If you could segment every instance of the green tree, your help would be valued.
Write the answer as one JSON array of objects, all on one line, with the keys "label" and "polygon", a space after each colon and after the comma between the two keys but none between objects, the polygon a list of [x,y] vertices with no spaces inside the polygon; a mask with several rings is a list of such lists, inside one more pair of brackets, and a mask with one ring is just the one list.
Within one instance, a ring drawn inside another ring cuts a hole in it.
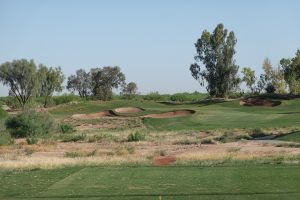
[{"label": "green tree", "polygon": [[284,77],[284,79],[288,85],[289,91],[292,94],[300,94],[300,53],[300,49],[298,49],[294,58],[284,58],[280,60],[280,66],[283,71]]},{"label": "green tree", "polygon": [[137,94],[138,88],[136,83],[134,82],[128,82],[130,83],[126,84],[123,86],[121,94],[125,96],[125,97],[130,99],[131,98],[135,95]]},{"label": "green tree", "polygon": [[[203,86],[205,81],[208,83],[206,88],[210,95],[210,96],[223,97],[227,97],[230,92],[238,88],[240,81],[237,74],[238,72],[239,66],[235,64],[234,56],[235,52],[235,47],[237,40],[233,31],[228,33],[228,30],[224,28],[223,24],[218,24],[212,34],[206,30],[202,32],[202,36],[197,41],[195,45],[197,53],[195,57],[195,63],[190,66],[190,70],[192,75],[195,79],[199,81],[200,85]],[[205,68],[204,70],[199,66],[203,64]]]},{"label": "green tree", "polygon": [[54,92],[61,92],[63,88],[62,84],[65,78],[62,72],[60,67],[55,68],[49,67],[51,68],[48,68],[44,65],[40,64],[42,65],[39,65],[38,74],[38,82],[40,87],[39,90],[39,96],[45,97],[44,98],[44,107],[46,107],[50,98],[51,98]]},{"label": "green tree", "polygon": [[272,93],[275,92],[280,94],[284,94],[285,92],[286,85],[284,79],[284,75],[283,71],[279,68],[273,68],[271,62],[269,58],[265,58],[263,62],[263,67],[264,73],[261,77],[265,80],[261,81],[264,82],[265,89],[268,93]]},{"label": "green tree", "polygon": [[242,72],[243,76],[242,81],[244,81],[249,89],[251,90],[251,93],[254,93],[255,87],[254,87],[256,80],[255,71],[248,67],[246,67],[242,69]]},{"label": "green tree", "polygon": [[76,71],[76,75],[72,75],[68,77],[67,85],[67,89],[73,92],[78,92],[79,96],[82,98],[86,98],[90,95],[91,91],[91,74],[86,72],[84,69],[80,69]]},{"label": "green tree", "polygon": [[114,88],[116,89],[125,84],[125,75],[123,74],[118,66],[113,67],[107,66],[107,67],[91,69],[92,88],[92,92],[94,96],[98,99],[106,101],[112,99],[112,94],[113,96],[112,89]]},{"label": "green tree", "polygon": [[29,61],[25,59],[20,59],[22,60],[13,60],[12,62],[8,62],[4,63],[0,66],[0,81],[4,84],[2,85],[7,85],[10,89],[10,94],[14,94],[13,95],[18,101],[21,107],[24,108],[27,103],[31,97],[35,95],[36,90],[37,86],[37,72],[36,65],[33,60]]}]

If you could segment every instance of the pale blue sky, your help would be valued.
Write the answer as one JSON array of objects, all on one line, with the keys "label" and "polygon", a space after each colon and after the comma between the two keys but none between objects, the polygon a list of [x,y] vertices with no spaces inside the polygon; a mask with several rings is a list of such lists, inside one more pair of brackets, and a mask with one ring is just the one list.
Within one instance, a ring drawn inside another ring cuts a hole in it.
[{"label": "pale blue sky", "polygon": [[[189,66],[193,61],[195,50],[194,44],[204,29],[211,31],[218,23],[222,23],[230,30],[234,31],[238,40],[237,47],[236,61],[241,67],[248,66],[252,67],[260,73],[263,60],[267,55],[275,66],[282,57],[292,57],[300,45],[300,11],[300,1],[294,0],[253,0],[249,1],[227,0],[202,1],[198,0],[139,0],[113,0],[99,1],[85,0],[78,1],[64,0],[25,0],[0,0],[0,63],[22,58],[33,59],[38,63],[42,63],[50,66],[61,66],[66,76],[70,75],[80,68],[84,68],[88,70],[92,67],[110,66],[118,65],[126,75],[128,81],[136,81],[142,94],[152,91],[158,91],[162,93],[170,93],[186,91],[205,91],[190,74]],[[7,89],[0,85],[0,95],[7,95]]]}]

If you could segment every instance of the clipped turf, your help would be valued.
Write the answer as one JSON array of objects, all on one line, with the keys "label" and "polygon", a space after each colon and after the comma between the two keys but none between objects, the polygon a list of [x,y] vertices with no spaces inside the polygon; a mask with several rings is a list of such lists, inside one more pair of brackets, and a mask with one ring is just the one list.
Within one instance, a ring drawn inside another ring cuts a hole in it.
[{"label": "clipped turf", "polygon": [[180,109],[185,109],[196,110],[195,114],[190,116],[162,119],[157,119],[145,118],[143,121],[148,128],[156,130],[205,130],[220,129],[249,128],[249,129],[258,128],[296,127],[300,127],[300,100],[296,99],[291,100],[283,100],[281,105],[274,107],[263,107],[255,106],[251,107],[247,106],[241,106],[238,100],[227,102],[207,102],[180,104],[166,104],[150,101],[138,101],[116,100],[108,102],[82,102],[78,104],[70,105],[59,107],[50,111],[55,117],[67,117],[73,114],[84,113],[91,113],[121,107],[140,107],[146,109],[142,114],[160,113]]},{"label": "clipped turf", "polygon": [[4,171],[0,171],[0,199],[63,199],[67,198],[78,199],[300,199],[300,166],[273,165],[249,165],[247,166],[187,167],[189,166],[157,167],[146,166],[134,167],[81,167],[47,170],[19,171],[10,172]]}]

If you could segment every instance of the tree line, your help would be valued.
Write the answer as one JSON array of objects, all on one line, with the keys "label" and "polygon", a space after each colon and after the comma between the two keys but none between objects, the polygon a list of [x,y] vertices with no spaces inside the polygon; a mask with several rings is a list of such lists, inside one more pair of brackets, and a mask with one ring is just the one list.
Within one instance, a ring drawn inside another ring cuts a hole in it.
[{"label": "tree line", "polygon": [[[257,77],[255,71],[250,67],[244,67],[241,71],[242,77],[239,76],[239,67],[236,63],[234,57],[236,53],[235,47],[237,40],[233,31],[228,31],[222,24],[218,24],[212,33],[206,30],[203,31],[201,37],[195,42],[196,54],[194,57],[195,61],[190,67],[191,74],[201,85],[206,87],[209,96],[216,97],[226,98],[232,93],[241,92],[240,86],[243,81],[249,89],[251,94],[272,93],[284,94],[288,93],[294,95],[300,94],[300,48],[296,53],[295,57],[281,59],[278,67],[274,68],[268,58],[265,59],[262,66],[264,73]],[[60,67],[48,67],[42,64],[36,65],[33,60],[22,59],[4,63],[0,65],[0,82],[9,87],[9,95],[15,97],[23,109],[31,98],[40,97],[44,98],[44,107],[46,107],[54,92],[61,92],[64,88],[63,84],[65,77]],[[125,76],[118,66],[103,66],[105,67],[91,68],[88,72],[83,69],[77,70],[75,74],[68,77],[66,88],[73,93],[78,93],[81,98],[89,98],[107,101],[112,99],[113,93],[113,89],[117,89],[121,88],[121,95],[129,98],[136,94],[138,89],[136,83],[132,82],[127,84]]]},{"label": "tree line", "polygon": [[[9,95],[15,97],[22,108],[24,108],[31,98],[40,97],[44,97],[44,108],[48,105],[49,100],[53,96],[54,92],[61,92],[64,88],[63,84],[65,77],[60,67],[48,67],[42,64],[36,65],[33,60],[19,59],[21,60],[14,60],[10,62],[6,62],[0,65],[0,82],[9,87]],[[133,82],[126,84],[125,79],[125,75],[123,74],[118,66],[110,67],[112,66],[107,66],[100,68],[92,68],[89,73],[82,69],[77,70],[75,75],[72,75],[68,77],[66,88],[72,92],[77,92],[80,97],[97,99],[106,101],[112,99],[113,89],[121,88],[121,94],[126,97],[129,97],[137,93],[137,84]]]},{"label": "tree line", "polygon": [[262,67],[265,72],[258,77],[257,78],[254,70],[250,67],[244,67],[242,70],[242,77],[238,75],[239,67],[235,62],[234,56],[236,52],[235,47],[237,40],[233,31],[228,31],[222,24],[218,24],[212,33],[206,30],[203,31],[201,36],[195,44],[196,51],[195,62],[190,67],[191,74],[200,84],[202,86],[206,85],[207,91],[211,97],[216,97],[227,98],[232,93],[240,91],[240,84],[244,82],[252,94],[270,93],[300,95],[300,48],[296,53],[295,57],[291,58],[283,58],[281,59],[278,67],[274,68],[268,58],[264,59]]}]

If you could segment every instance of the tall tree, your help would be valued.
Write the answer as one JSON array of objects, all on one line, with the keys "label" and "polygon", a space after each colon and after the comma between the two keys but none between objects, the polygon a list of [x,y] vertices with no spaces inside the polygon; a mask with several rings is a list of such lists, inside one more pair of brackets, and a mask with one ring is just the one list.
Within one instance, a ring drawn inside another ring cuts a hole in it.
[{"label": "tall tree", "polygon": [[[195,45],[197,54],[196,53],[195,60],[196,62],[190,66],[190,70],[192,75],[195,79],[199,81],[200,85],[203,86],[205,81],[208,83],[206,88],[210,95],[210,96],[221,97],[227,97],[230,92],[238,87],[240,80],[237,75],[239,66],[235,64],[234,56],[235,52],[235,47],[237,40],[236,40],[234,32],[232,31],[228,33],[228,30],[224,28],[223,24],[218,24],[213,33],[207,31],[203,31],[201,38],[198,39]],[[199,65],[203,64],[205,68],[204,71]]]},{"label": "tall tree", "polygon": [[73,92],[78,92],[79,96],[86,99],[91,92],[91,74],[87,72],[83,69],[80,69],[76,71],[76,75],[72,75],[68,77],[67,88],[69,90]]},{"label": "tall tree", "polygon": [[25,59],[20,59],[22,60],[13,60],[12,62],[8,62],[4,63],[0,66],[0,82],[4,83],[3,84],[3,85],[7,85],[10,89],[10,93],[13,94],[18,101],[22,108],[24,108],[26,104],[29,100],[35,94],[37,86],[36,65],[33,60],[29,61]]},{"label": "tall tree", "polygon": [[272,93],[275,92],[281,94],[285,93],[286,84],[285,83],[284,79],[284,75],[283,71],[279,68],[273,68],[271,62],[269,58],[265,58],[263,62],[263,69],[265,73],[262,75],[260,76],[264,78],[265,88],[265,89],[268,93]]},{"label": "tall tree", "polygon": [[125,75],[123,74],[118,66],[113,67],[107,66],[102,68],[97,68],[91,69],[92,85],[92,92],[94,96],[98,99],[106,101],[112,99],[112,89],[114,88],[116,89],[125,84]]},{"label": "tall tree", "polygon": [[123,86],[121,94],[125,96],[125,97],[130,99],[131,98],[135,95],[137,94],[137,92],[138,88],[136,83],[134,82],[129,82],[128,84],[124,84],[124,86]]},{"label": "tall tree", "polygon": [[284,79],[288,85],[289,91],[292,94],[300,94],[300,49],[298,49],[294,58],[284,58],[280,60],[280,65],[284,75]]},{"label": "tall tree", "polygon": [[254,87],[256,80],[255,71],[248,67],[246,67],[242,69],[242,72],[243,76],[242,81],[244,81],[245,82],[247,87],[251,90],[251,93],[254,93],[255,87]]},{"label": "tall tree", "polygon": [[55,68],[49,67],[51,68],[48,68],[44,65],[40,64],[42,65],[39,65],[38,73],[39,87],[40,85],[39,92],[39,96],[45,97],[44,98],[44,107],[46,107],[50,98],[51,98],[54,92],[61,92],[63,88],[62,84],[65,78],[62,72],[60,67]]}]

